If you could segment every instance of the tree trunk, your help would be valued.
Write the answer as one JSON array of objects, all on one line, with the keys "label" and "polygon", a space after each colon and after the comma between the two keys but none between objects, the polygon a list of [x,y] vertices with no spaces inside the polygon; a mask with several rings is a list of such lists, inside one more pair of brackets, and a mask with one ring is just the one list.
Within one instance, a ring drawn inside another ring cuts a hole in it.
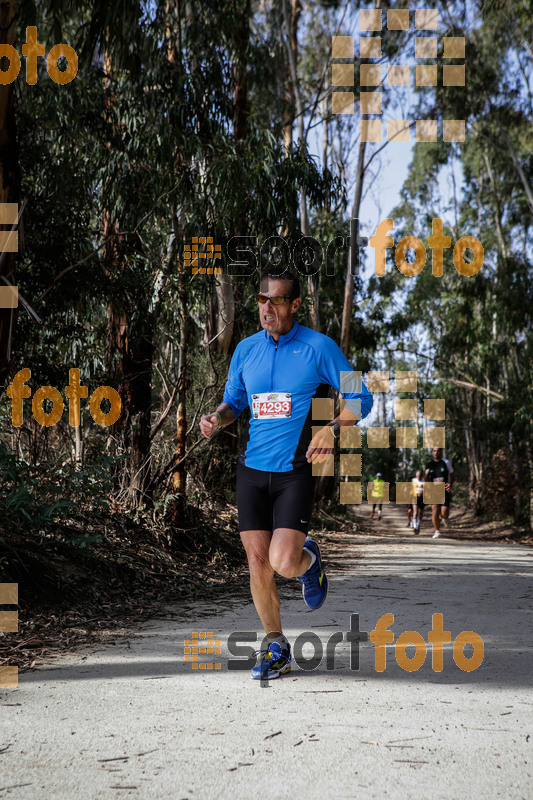
[{"label": "tree trunk", "polygon": [[[323,99],[322,108],[323,139],[322,146],[323,169],[325,176],[329,179],[330,174],[328,161],[329,141],[329,125],[328,120],[327,97]],[[324,207],[325,216],[326,220],[330,211],[330,196],[329,185],[326,192]]]},{"label": "tree trunk", "polygon": [[513,513],[515,525],[520,522],[522,501],[522,471],[520,467],[520,461],[513,433],[510,429],[508,437],[509,439],[509,445],[514,476],[514,509]]},{"label": "tree trunk", "polygon": [[[234,138],[236,142],[244,141],[247,134],[247,122],[249,111],[249,105],[247,93],[247,53],[249,38],[249,28],[251,8],[251,0],[244,0],[243,10],[238,14],[236,33],[234,38],[233,73],[235,86],[234,95]],[[213,341],[213,348],[222,353],[226,354],[230,352],[234,329],[235,305],[233,284],[229,275],[223,273],[216,276],[217,314],[217,334],[222,334]],[[239,235],[240,231],[235,231],[234,235]]]},{"label": "tree trunk", "polygon": [[[300,148],[305,149],[306,145],[304,122],[304,112],[299,88],[298,71],[298,45],[297,34],[299,17],[302,10],[300,0],[292,0],[291,12],[289,14],[288,0],[283,0],[283,13],[287,39],[286,43],[288,55],[289,69],[292,86],[292,92],[297,113],[298,133],[298,140]],[[309,298],[309,316],[310,326],[316,330],[320,330],[319,313],[318,286],[318,277],[311,275],[307,279]],[[309,225],[306,194],[305,188],[300,186],[300,228],[303,236],[309,236]],[[292,141],[292,122],[291,124],[291,143]]]},{"label": "tree trunk", "polygon": [[494,219],[498,244],[498,247],[503,264],[506,264],[507,260],[507,249],[504,236],[501,225],[502,218],[501,205],[499,196],[495,182],[491,164],[487,152],[484,150],[483,155],[492,191],[494,211]]},{"label": "tree trunk", "polygon": [[[188,387],[187,374],[188,342],[189,338],[190,320],[188,308],[187,283],[188,279],[182,260],[178,265],[179,274],[178,297],[178,317],[180,321],[180,337],[178,353],[179,379],[179,389],[177,397],[176,438],[176,465],[173,475],[173,482],[174,494],[178,495],[174,501],[173,505],[172,522],[177,525],[181,525],[186,503],[186,479],[187,475],[185,463],[179,463],[184,457],[187,451],[186,442],[187,423],[186,408],[186,395]],[[180,224],[175,216],[175,226]]]},{"label": "tree trunk", "polygon": [[244,7],[238,17],[236,34],[234,38],[234,60],[233,73],[235,84],[234,107],[234,135],[235,141],[240,141],[246,137],[249,108],[247,93],[247,51],[249,36],[249,24],[251,0],[244,0]]},{"label": "tree trunk", "polygon": [[292,0],[291,5],[291,12],[289,18],[288,8],[285,0],[283,6],[284,20],[287,28],[286,33],[288,38],[287,45],[287,59],[285,71],[285,91],[283,109],[283,131],[284,149],[287,154],[292,151],[293,139],[293,127],[296,113],[295,96],[293,85],[293,77],[292,62],[290,53],[296,53],[297,49],[297,32],[298,18],[301,11],[301,6],[298,0]]},{"label": "tree trunk", "polygon": [[530,437],[526,442],[526,448],[528,461],[529,471],[529,500],[530,498],[529,517],[530,527],[533,531],[533,443]]},{"label": "tree trunk", "polygon": [[[0,85],[0,203],[20,203],[20,174],[14,102],[14,92],[15,82]],[[15,309],[0,309],[0,387],[6,383],[9,368],[13,328],[17,313]],[[0,2],[0,44],[14,45],[15,40],[15,20],[18,8],[18,2]],[[5,252],[0,259],[0,273],[15,283],[14,274],[16,254]]]},{"label": "tree trunk", "polygon": [[473,421],[475,417],[475,411],[474,407],[475,401],[473,392],[468,391],[464,393],[463,408],[466,408],[467,416],[465,427],[465,436],[466,448],[469,470],[469,498],[473,508],[474,513],[477,517],[482,511],[482,486],[481,482],[483,473],[482,464],[479,457],[479,450],[478,445],[473,428]]},{"label": "tree trunk", "polygon": [[234,292],[230,276],[224,273],[216,276],[216,288],[218,305],[217,322],[217,329],[216,333],[219,334],[213,343],[217,351],[225,354],[229,353],[233,335],[235,311]]},{"label": "tree trunk", "polygon": [[[177,393],[175,466],[172,474],[174,494],[178,496],[173,500],[172,515],[172,523],[178,526],[182,525],[186,504],[187,474],[185,463],[178,463],[185,457],[187,450],[187,418],[186,395],[188,388],[188,358],[190,322],[188,303],[188,281],[190,276],[177,252],[178,243],[183,239],[183,230],[185,219],[185,208],[181,206],[179,215],[174,201],[172,208],[173,235],[170,250],[169,265],[177,270],[178,278],[176,319],[179,332],[179,341],[177,349],[178,369],[178,389]],[[168,45],[168,62],[178,70],[182,70],[182,18],[180,0],[167,0],[166,8],[167,20],[167,36],[172,40],[174,25],[177,29],[179,53],[173,45]],[[194,11],[192,3],[185,2],[185,20],[192,18]],[[181,155],[179,152],[173,166],[176,171],[182,167]],[[192,68],[194,72],[199,69],[197,58],[193,56]],[[236,116],[234,122],[241,125],[244,121]],[[199,172],[202,176],[202,164]]]},{"label": "tree trunk", "polygon": [[[117,383],[117,390],[121,399],[122,413],[110,430],[109,449],[113,452],[121,452],[129,456],[115,472],[117,482],[126,493],[129,503],[136,508],[144,501],[151,505],[150,486],[150,429],[151,385],[154,346],[153,339],[153,315],[149,312],[147,295],[132,297],[120,290],[120,278],[127,266],[126,244],[120,235],[120,226],[111,209],[104,209],[104,239],[103,258],[107,273],[115,278],[117,286],[113,290],[108,304],[107,320],[108,370]],[[139,328],[133,336],[130,329],[133,302],[138,312]],[[108,92],[105,111],[107,121],[111,121],[112,98]],[[111,59],[106,52],[104,58],[104,67],[107,74],[111,76]]]},{"label": "tree trunk", "polygon": [[[173,479],[173,486],[174,494],[178,495],[174,501],[173,507],[172,522],[178,526],[182,520],[185,507],[186,497],[186,470],[184,464],[178,464],[174,472]],[[180,397],[177,410],[177,425],[176,434],[177,438],[176,457],[176,462],[179,462],[185,456],[186,450],[186,408],[185,393],[183,392]]]},{"label": "tree trunk", "polygon": [[[129,297],[120,302],[113,298],[109,302],[107,316],[108,367],[110,375],[115,379],[122,406],[122,413],[110,432],[113,443],[112,451],[127,454],[128,458],[117,472],[118,481],[126,493],[132,506],[137,508],[143,501],[150,504],[150,426],[151,384],[153,361],[153,322],[147,306],[138,316],[143,321],[141,329],[130,335],[131,311]],[[124,263],[109,262],[103,254],[107,269],[124,269]],[[137,298],[137,306],[143,304]]]},{"label": "tree trunk", "polygon": [[[356,251],[359,245],[359,228],[358,224],[351,223],[350,229],[351,233],[347,264],[341,331],[341,348],[344,354],[348,357],[350,345],[350,325],[352,317],[353,307],[354,279],[354,269],[360,255]],[[366,146],[366,142],[360,141],[356,177],[355,193],[351,219],[359,220],[359,215],[363,186],[365,168],[364,161]],[[381,0],[373,0],[373,8],[378,10],[381,6]]]},{"label": "tree trunk", "polygon": [[[356,262],[356,249],[358,246],[358,225],[351,225],[351,237],[350,246],[348,254],[341,330],[341,349],[348,358],[350,346],[350,326],[353,308],[354,281],[353,268]],[[359,146],[354,203],[352,210],[352,219],[358,219],[362,195],[364,175],[364,159],[366,146],[366,142],[360,142]]]},{"label": "tree trunk", "polygon": [[517,157],[514,147],[499,119],[498,114],[496,114],[496,120],[501,133],[507,146],[516,171],[519,177],[525,192],[528,204],[533,214],[533,191]]},{"label": "tree trunk", "polygon": [[78,425],[74,427],[74,442],[75,446],[74,459],[74,467],[76,471],[81,471],[83,468],[84,446],[83,438],[82,433],[82,424],[80,419]]}]

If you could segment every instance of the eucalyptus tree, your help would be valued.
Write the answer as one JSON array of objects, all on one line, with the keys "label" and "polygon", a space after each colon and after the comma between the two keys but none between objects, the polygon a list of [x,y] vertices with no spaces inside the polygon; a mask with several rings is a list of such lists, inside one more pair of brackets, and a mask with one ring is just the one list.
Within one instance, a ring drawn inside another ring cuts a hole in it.
[{"label": "eucalyptus tree", "polygon": [[[15,83],[0,84],[0,203],[20,203],[20,176],[18,160],[18,149],[15,113]],[[16,312],[10,309],[0,308],[0,386],[3,386],[9,367],[11,356],[11,346]],[[0,4],[0,44],[13,46],[16,42],[18,3],[14,0]],[[1,252],[0,257],[0,286],[16,285],[15,270],[16,256],[14,252]]]},{"label": "eucalyptus tree", "polygon": [[[452,434],[452,448],[464,464],[474,509],[482,510],[493,457],[498,450],[506,451],[512,473],[515,520],[521,518],[530,502],[526,486],[533,486],[530,376],[531,372],[531,304],[532,252],[530,247],[532,166],[531,153],[533,110],[531,99],[531,20],[523,3],[452,3],[441,7],[447,35],[466,38],[466,87],[443,87],[441,79],[434,93],[419,93],[418,118],[434,107],[443,118],[466,119],[466,137],[464,143],[417,143],[399,207],[392,213],[403,235],[416,235],[426,242],[433,217],[442,217],[452,245],[445,253],[443,277],[432,276],[429,263],[418,277],[407,280],[392,268],[390,278],[375,281],[376,303],[386,305],[384,332],[395,333],[400,345],[430,360],[439,382],[434,391],[447,398],[447,434]],[[483,270],[471,278],[459,275],[452,262],[453,243],[465,234],[475,236],[484,246]],[[449,192],[441,191],[447,179]]]}]

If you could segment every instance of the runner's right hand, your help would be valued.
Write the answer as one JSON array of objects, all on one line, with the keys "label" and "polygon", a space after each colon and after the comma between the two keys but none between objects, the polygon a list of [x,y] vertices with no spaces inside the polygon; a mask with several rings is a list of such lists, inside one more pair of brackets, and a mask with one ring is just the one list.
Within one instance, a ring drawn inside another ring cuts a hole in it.
[{"label": "runner's right hand", "polygon": [[325,426],[316,433],[308,447],[306,454],[307,463],[323,463],[333,451],[334,435],[330,426]]},{"label": "runner's right hand", "polygon": [[208,414],[202,416],[199,423],[201,432],[205,438],[209,439],[217,429],[219,426],[219,417],[215,414]]}]

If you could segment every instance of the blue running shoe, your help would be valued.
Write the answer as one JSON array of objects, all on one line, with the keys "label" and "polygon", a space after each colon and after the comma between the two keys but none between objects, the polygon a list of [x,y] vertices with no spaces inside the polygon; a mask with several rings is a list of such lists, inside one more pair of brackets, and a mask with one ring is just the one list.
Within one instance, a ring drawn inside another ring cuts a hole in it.
[{"label": "blue running shoe", "polygon": [[309,535],[305,540],[304,547],[315,554],[316,559],[313,565],[302,575],[297,578],[303,585],[302,589],[304,601],[310,609],[316,610],[322,606],[326,599],[328,587],[328,581],[321,560],[320,550],[317,544]]},{"label": "blue running shoe", "polygon": [[283,649],[280,644],[272,641],[268,649],[255,651],[254,655],[262,656],[261,660],[252,668],[251,673],[253,679],[275,679],[290,671],[291,667],[291,658],[290,645]]}]

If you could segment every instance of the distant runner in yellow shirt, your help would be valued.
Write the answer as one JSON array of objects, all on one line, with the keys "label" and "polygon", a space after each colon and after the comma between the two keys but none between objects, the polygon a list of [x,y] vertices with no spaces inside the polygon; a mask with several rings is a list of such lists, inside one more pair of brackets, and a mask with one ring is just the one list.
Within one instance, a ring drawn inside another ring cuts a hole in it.
[{"label": "distant runner in yellow shirt", "polygon": [[372,480],[373,484],[371,495],[373,503],[371,515],[369,516],[374,517],[376,505],[378,506],[378,520],[380,520],[382,515],[382,504],[384,493],[384,485],[385,483],[382,478],[382,474],[379,471]]}]

